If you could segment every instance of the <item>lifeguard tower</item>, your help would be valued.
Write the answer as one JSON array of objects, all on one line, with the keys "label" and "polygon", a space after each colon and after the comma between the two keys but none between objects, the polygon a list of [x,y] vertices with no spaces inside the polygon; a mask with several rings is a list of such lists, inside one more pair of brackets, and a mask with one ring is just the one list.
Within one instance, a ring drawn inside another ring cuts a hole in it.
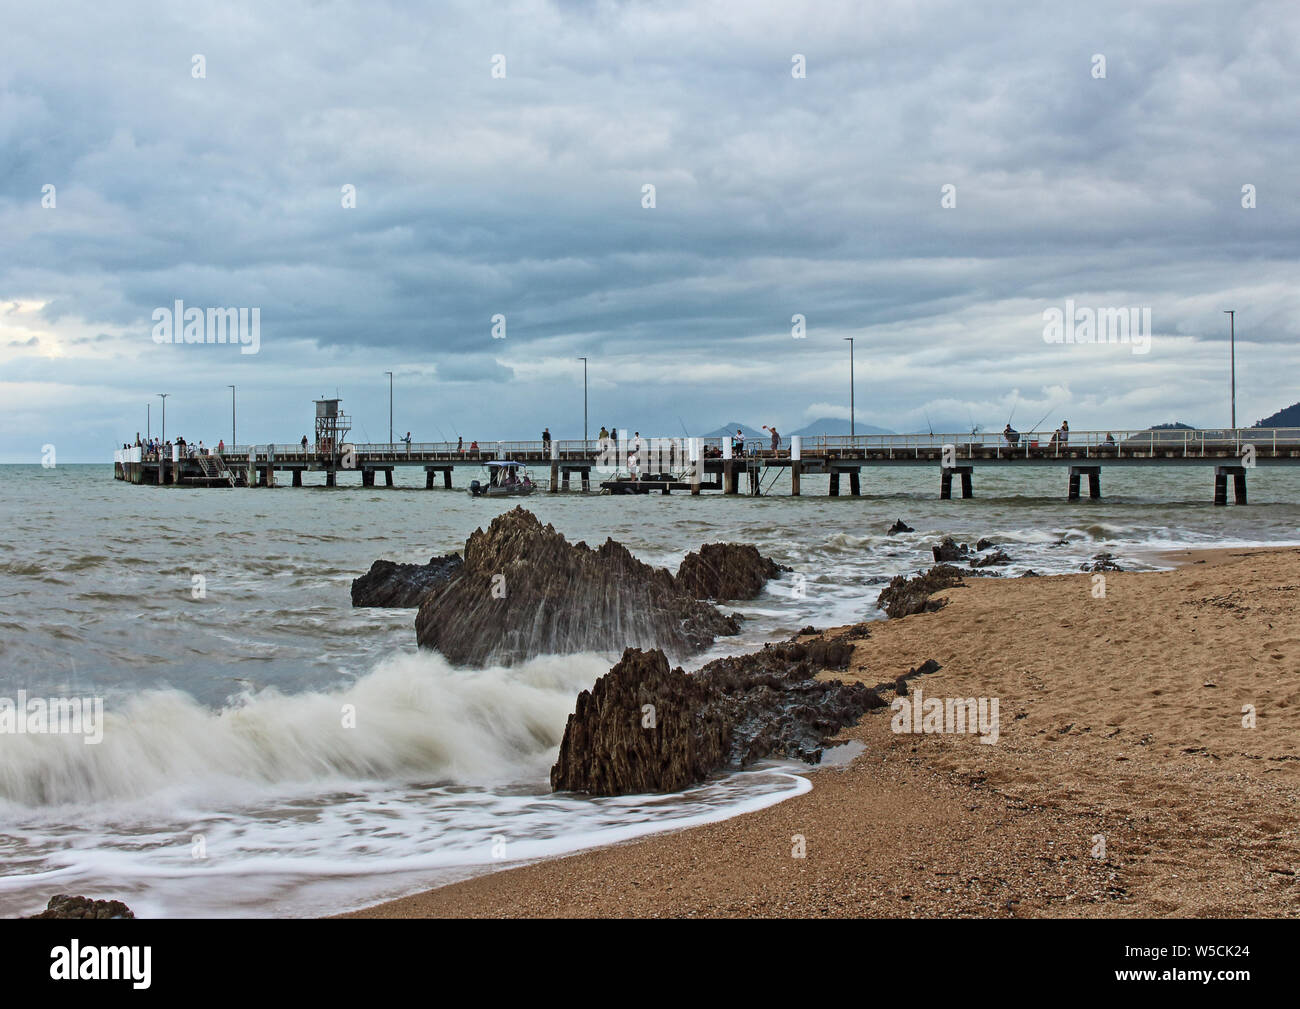
[{"label": "lifeguard tower", "polygon": [[337,458],[350,430],[350,418],[340,410],[341,398],[316,400],[315,441],[315,450],[318,455],[332,461]]}]

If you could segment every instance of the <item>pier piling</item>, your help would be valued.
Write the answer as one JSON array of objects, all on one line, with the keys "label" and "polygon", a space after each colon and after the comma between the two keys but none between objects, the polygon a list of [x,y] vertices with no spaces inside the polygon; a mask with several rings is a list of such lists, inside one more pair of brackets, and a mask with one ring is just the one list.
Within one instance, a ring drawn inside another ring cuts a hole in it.
[{"label": "pier piling", "polygon": [[1246,468],[1240,465],[1230,466],[1216,466],[1215,473],[1214,505],[1227,505],[1227,479],[1230,474],[1233,478],[1234,488],[1234,500],[1237,505],[1247,505]]}]

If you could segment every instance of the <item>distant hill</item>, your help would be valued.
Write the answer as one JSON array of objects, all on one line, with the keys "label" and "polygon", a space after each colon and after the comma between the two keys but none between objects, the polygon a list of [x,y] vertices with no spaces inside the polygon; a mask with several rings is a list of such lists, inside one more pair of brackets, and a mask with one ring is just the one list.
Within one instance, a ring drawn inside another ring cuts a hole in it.
[{"label": "distant hill", "polygon": [[[821,418],[797,430],[788,433],[792,435],[806,436],[825,435],[848,435],[850,431],[850,423],[847,419],[829,418]],[[858,421],[854,426],[855,434],[894,434],[895,432]]]},{"label": "distant hill", "polygon": [[1300,403],[1296,403],[1279,411],[1272,415],[1257,422],[1252,426],[1259,428],[1264,427],[1300,427]]},{"label": "distant hill", "polygon": [[1147,430],[1197,430],[1195,427],[1179,422],[1166,423],[1151,425]]},{"label": "distant hill", "polygon": [[734,436],[737,428],[741,429],[746,439],[766,439],[771,437],[767,432],[736,421],[731,421],[720,428],[706,433],[701,437],[712,438],[721,438]]}]

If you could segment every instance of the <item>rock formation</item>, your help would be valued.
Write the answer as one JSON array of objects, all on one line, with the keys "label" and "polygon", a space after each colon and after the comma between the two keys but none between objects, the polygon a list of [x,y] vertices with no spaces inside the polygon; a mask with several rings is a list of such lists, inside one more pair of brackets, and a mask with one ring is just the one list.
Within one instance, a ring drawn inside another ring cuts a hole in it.
[{"label": "rock formation", "polygon": [[1081,566],[1080,570],[1086,572],[1121,571],[1124,569],[1114,561],[1114,557],[1111,553],[1102,552],[1094,555],[1092,565],[1086,562]]},{"label": "rock formation", "polygon": [[999,548],[991,553],[984,556],[972,559],[968,565],[973,568],[982,568],[992,566],[1005,565],[1012,562],[1012,558]]},{"label": "rock formation", "polygon": [[692,675],[671,667],[661,650],[626,649],[620,662],[579,697],[570,717],[551,777],[552,789],[609,795],[676,790],[705,779],[709,774],[727,767],[742,767],[766,756],[784,756],[817,763],[828,738],[872,708],[886,706],[876,691],[866,685],[817,680],[815,675],[823,668],[843,668],[852,653],[852,645],[841,638],[770,645],[755,653],[715,660]]},{"label": "rock formation", "polygon": [[624,547],[610,539],[595,550],[580,542],[572,545],[550,525],[543,526],[532,513],[518,507],[495,518],[486,530],[478,529],[467,539],[463,565],[454,576],[425,595],[415,619],[418,645],[440,651],[453,663],[467,665],[512,664],[537,655],[589,651],[621,652],[625,647],[658,647],[677,657],[709,647],[717,636],[739,633],[737,620],[683,591],[670,572],[640,562]]},{"label": "rock formation", "polygon": [[460,555],[450,554],[443,556],[433,556],[427,565],[401,564],[386,560],[376,560],[367,574],[353,580],[351,587],[351,598],[353,607],[418,607],[424,596],[433,588],[450,579],[462,566]]},{"label": "rock formation", "polygon": [[951,537],[944,537],[940,544],[931,548],[935,562],[942,564],[964,559],[970,551],[966,544],[959,544]]},{"label": "rock formation", "polygon": [[914,532],[913,528],[907,525],[899,518],[887,532],[887,535],[893,535],[901,533]]},{"label": "rock formation", "polygon": [[782,569],[774,562],[760,554],[755,546],[747,544],[711,543],[702,546],[698,552],[688,553],[680,566],[676,576],[677,585],[681,590],[698,599],[730,600],[755,598],[761,593],[768,579],[779,576]]},{"label": "rock formation", "polygon": [[902,575],[894,577],[878,597],[877,606],[885,611],[888,617],[896,618],[939,609],[946,604],[946,599],[935,600],[930,597],[935,593],[953,587],[962,585],[965,572],[950,564],[940,564],[909,579]]},{"label": "rock formation", "polygon": [[94,900],[81,896],[57,895],[50,899],[45,910],[28,918],[35,919],[112,919],[135,918],[134,914],[123,902],[115,900]]}]

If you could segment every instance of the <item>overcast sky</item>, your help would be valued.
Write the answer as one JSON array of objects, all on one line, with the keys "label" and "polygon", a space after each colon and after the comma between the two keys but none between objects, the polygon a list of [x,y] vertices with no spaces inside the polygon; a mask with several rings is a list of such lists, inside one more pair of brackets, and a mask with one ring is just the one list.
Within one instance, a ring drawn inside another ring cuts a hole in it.
[{"label": "overcast sky", "polygon": [[[471,2],[436,5],[62,3],[6,15],[0,41],[0,462],[37,462],[46,443],[65,461],[101,461],[158,415],[166,391],[168,434],[230,439],[230,384],[237,385],[239,441],[290,441],[311,430],[312,398],[339,391],[359,441],[388,438],[388,370],[394,371],[395,429],[417,439],[582,436],[582,355],[589,357],[591,431],[610,423],[654,434],[702,433],[731,419],[793,430],[820,416],[848,416],[848,342],[855,337],[857,421],[896,430],[990,428],[1067,420],[1075,431],[1175,421],[1225,427],[1229,419],[1227,308],[1237,309],[1238,421],[1245,425],[1297,400],[1300,4],[1272,3],[699,2]],[[259,308],[260,348],[155,343],[153,312],[180,299],[186,306]],[[1145,355],[1132,346],[1046,343],[1045,310],[1075,306],[1150,309],[1154,336]],[[492,316],[505,316],[505,339],[492,338]],[[791,335],[794,315],[806,317],[806,337]]]}]

